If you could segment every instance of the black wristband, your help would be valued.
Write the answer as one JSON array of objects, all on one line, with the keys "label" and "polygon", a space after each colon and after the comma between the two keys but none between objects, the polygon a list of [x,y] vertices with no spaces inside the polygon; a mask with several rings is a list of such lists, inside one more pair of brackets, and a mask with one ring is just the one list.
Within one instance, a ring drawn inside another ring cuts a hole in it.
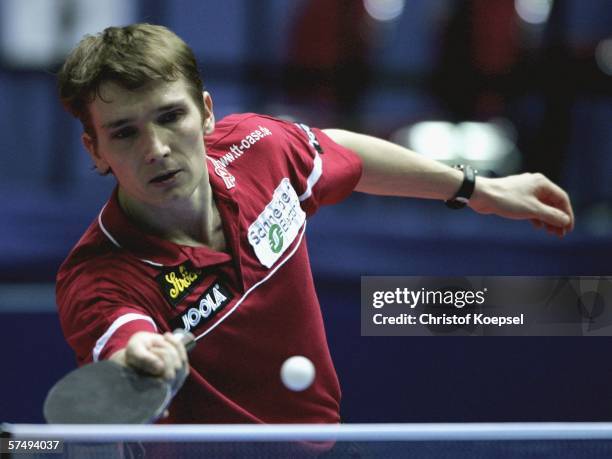
[{"label": "black wristband", "polygon": [[449,200],[445,201],[446,206],[452,209],[460,209],[466,206],[473,193],[475,186],[475,182],[477,171],[468,165],[455,165],[452,167],[463,171],[464,175],[463,181],[457,193]]}]

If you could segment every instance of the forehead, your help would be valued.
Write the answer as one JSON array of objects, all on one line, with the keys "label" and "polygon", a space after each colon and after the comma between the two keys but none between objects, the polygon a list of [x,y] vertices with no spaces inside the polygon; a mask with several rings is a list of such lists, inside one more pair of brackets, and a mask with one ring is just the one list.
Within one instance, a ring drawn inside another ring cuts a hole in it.
[{"label": "forehead", "polygon": [[114,81],[108,81],[101,84],[98,93],[89,106],[93,124],[99,126],[122,119],[135,119],[165,106],[176,103],[193,103],[186,82],[181,78],[175,81],[168,82],[164,81],[153,81],[133,90],[127,89]]}]

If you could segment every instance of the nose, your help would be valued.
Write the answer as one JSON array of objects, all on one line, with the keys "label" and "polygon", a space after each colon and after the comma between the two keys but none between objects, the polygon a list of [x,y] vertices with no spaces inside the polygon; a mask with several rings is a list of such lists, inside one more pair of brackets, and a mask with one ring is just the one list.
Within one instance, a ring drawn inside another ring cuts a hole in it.
[{"label": "nose", "polygon": [[142,145],[145,161],[147,164],[151,164],[169,155],[170,153],[170,148],[163,132],[161,128],[154,126],[152,126],[145,130],[142,136]]}]

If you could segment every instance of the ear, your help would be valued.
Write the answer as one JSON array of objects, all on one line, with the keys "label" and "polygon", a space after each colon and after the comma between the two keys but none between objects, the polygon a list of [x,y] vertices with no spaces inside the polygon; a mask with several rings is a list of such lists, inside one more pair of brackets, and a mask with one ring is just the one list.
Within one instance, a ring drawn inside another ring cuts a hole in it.
[{"label": "ear", "polygon": [[204,127],[204,131],[205,135],[211,134],[214,130],[215,126],[215,119],[213,109],[213,104],[211,96],[207,91],[203,91],[203,98],[204,102],[205,110],[206,111],[203,125]]},{"label": "ear", "polygon": [[110,167],[106,161],[99,155],[95,139],[91,137],[88,133],[84,132],[81,137],[82,143],[92,159],[94,163],[96,168],[100,174],[107,174],[110,169]]}]

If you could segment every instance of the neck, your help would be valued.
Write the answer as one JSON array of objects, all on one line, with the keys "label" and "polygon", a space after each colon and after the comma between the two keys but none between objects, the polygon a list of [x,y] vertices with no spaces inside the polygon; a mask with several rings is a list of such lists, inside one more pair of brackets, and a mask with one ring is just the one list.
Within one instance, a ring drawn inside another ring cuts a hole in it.
[{"label": "neck", "polygon": [[175,201],[164,206],[158,206],[140,203],[136,205],[132,199],[124,193],[120,187],[118,192],[119,204],[130,220],[146,232],[178,244],[192,246],[207,246],[220,251],[225,250],[225,245],[220,216],[214,200],[210,184],[206,182],[206,186],[198,187],[189,198]]}]

